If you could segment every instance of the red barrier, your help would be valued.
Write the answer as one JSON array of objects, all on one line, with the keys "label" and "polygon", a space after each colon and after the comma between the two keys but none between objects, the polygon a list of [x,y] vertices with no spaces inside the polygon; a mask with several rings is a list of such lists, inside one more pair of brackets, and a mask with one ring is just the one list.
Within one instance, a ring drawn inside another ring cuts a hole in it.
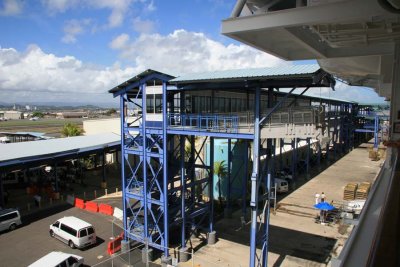
[{"label": "red barrier", "polygon": [[111,255],[117,252],[121,249],[121,242],[123,238],[120,236],[118,236],[118,237],[113,240],[112,240],[108,243],[107,250],[108,254]]},{"label": "red barrier", "polygon": [[83,199],[75,198],[75,207],[82,209],[85,209],[85,204]]},{"label": "red barrier", "polygon": [[103,214],[112,216],[114,211],[114,209],[111,205],[103,204],[99,204],[99,213],[102,213]]},{"label": "red barrier", "polygon": [[98,212],[98,207],[97,203],[89,201],[88,200],[85,204],[85,209],[89,211],[96,212]]}]

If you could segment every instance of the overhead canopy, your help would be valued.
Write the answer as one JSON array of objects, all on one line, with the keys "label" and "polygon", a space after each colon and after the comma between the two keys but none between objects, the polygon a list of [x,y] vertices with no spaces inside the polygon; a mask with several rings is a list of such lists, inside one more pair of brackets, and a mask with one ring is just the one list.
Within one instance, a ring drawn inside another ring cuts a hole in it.
[{"label": "overhead canopy", "polygon": [[232,70],[217,71],[189,74],[178,77],[169,81],[169,84],[173,84],[176,85],[177,89],[186,89],[225,88],[246,88],[252,85],[258,85],[264,88],[273,87],[277,87],[281,88],[286,87],[332,87],[335,85],[335,81],[332,75],[322,70],[318,64],[292,65],[286,64],[282,66],[266,68],[252,68]]},{"label": "overhead canopy", "polygon": [[138,87],[141,83],[145,83],[150,80],[155,82],[160,81],[167,81],[172,79],[175,78],[174,76],[157,71],[156,70],[148,69],[115,87],[109,90],[109,93],[113,93],[114,97],[118,95],[122,94],[125,92],[134,91],[138,89]]},{"label": "overhead canopy", "polygon": [[53,160],[59,158],[72,157],[76,157],[83,154],[105,149],[116,149],[120,144],[120,135],[112,133],[105,133],[107,134],[102,134],[86,136],[82,136],[44,140],[4,144],[0,144],[0,167],[1,169],[12,166],[23,166],[35,162],[37,163],[43,161]]},{"label": "overhead canopy", "polygon": [[352,85],[360,85],[372,87],[382,96],[390,98],[393,67],[394,44],[400,33],[400,6],[398,0],[344,0],[294,1],[256,0],[238,0],[230,18],[222,21],[222,34],[266,52],[287,60],[317,59],[322,68],[336,76],[347,81]]}]

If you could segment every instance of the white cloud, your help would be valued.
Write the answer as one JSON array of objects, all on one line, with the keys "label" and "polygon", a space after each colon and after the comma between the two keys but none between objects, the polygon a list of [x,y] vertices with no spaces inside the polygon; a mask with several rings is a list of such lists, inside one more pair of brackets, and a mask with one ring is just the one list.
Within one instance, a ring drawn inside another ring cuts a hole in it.
[{"label": "white cloud", "polygon": [[133,20],[133,28],[136,32],[143,33],[150,33],[154,32],[155,28],[155,24],[153,21],[149,20],[143,20],[139,17],[138,17]]},{"label": "white cloud", "polygon": [[23,8],[23,4],[21,0],[4,0],[2,6],[0,6],[0,15],[3,16],[10,16],[17,15],[21,13]]},{"label": "white cloud", "polygon": [[114,38],[110,44],[110,47],[113,49],[120,49],[124,48],[127,44],[130,38],[128,34],[122,34],[115,38]]},{"label": "white cloud", "polygon": [[59,13],[61,13],[73,8],[82,8],[107,9],[111,11],[110,15],[108,16],[107,23],[106,27],[110,28],[114,28],[120,26],[122,24],[134,3],[138,3],[137,9],[142,8],[147,11],[154,11],[156,8],[153,0],[42,0],[42,5],[46,8],[49,13],[53,15]]},{"label": "white cloud", "polygon": [[71,8],[76,7],[79,2],[78,0],[42,0],[42,4],[43,4],[50,14],[62,13],[66,11]]},{"label": "white cloud", "polygon": [[32,45],[24,52],[20,52],[12,48],[0,48],[0,99],[5,101],[11,100],[17,96],[24,96],[18,101],[24,101],[29,100],[42,101],[60,94],[64,95],[58,101],[63,100],[67,102],[75,99],[83,101],[82,95],[93,101],[100,96],[107,100],[112,100],[111,94],[107,94],[107,90],[132,77],[139,70],[132,68],[121,68],[118,64],[108,67],[103,67],[93,66],[86,64],[72,56],[59,57],[53,54],[48,54],[43,51],[36,45]]},{"label": "white cloud", "polygon": [[87,0],[88,5],[95,8],[101,9],[105,8],[106,9],[110,9],[111,13],[109,17],[108,18],[108,27],[113,28],[121,25],[123,22],[126,14],[129,9],[130,5],[135,1],[133,0],[115,0],[111,1],[107,0]]},{"label": "white cloud", "polygon": [[91,24],[91,20],[87,19],[82,19],[84,20],[70,20],[65,22],[64,25],[64,35],[62,38],[62,42],[67,43],[74,43],[77,41],[76,36],[84,33],[85,32],[85,28]]},{"label": "white cloud", "polygon": [[[121,58],[135,62],[137,68],[144,70],[150,68],[173,74],[230,69],[263,67],[274,66],[281,64],[289,64],[277,58],[244,45],[238,45],[232,44],[226,45],[208,38],[207,36],[202,33],[189,32],[184,30],[177,30],[168,35],[152,34],[141,34],[138,38],[129,42],[126,33],[123,38],[120,36],[116,37],[110,44],[111,47],[119,51]],[[120,42],[122,38],[125,42]]]}]

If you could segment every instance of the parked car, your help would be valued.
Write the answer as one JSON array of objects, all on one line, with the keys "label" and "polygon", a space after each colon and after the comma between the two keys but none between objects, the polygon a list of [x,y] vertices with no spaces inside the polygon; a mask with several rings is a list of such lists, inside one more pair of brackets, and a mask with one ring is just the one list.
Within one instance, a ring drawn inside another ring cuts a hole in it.
[{"label": "parked car", "polygon": [[84,258],[80,256],[57,251],[53,251],[55,252],[51,252],[43,257],[39,259],[27,267],[57,267],[61,266],[66,267],[76,267],[81,266],[84,262]]},{"label": "parked car", "polygon": [[0,231],[9,230],[11,231],[15,229],[20,225],[22,224],[21,219],[21,217],[19,211],[16,209],[10,208],[8,209],[4,209],[0,210]]},{"label": "parked car", "polygon": [[72,248],[83,248],[92,245],[96,243],[96,234],[94,229],[92,225],[80,219],[73,216],[68,216],[58,220],[54,223],[50,225],[50,229],[49,232],[51,237],[54,237],[67,244]]},{"label": "parked car", "polygon": [[293,176],[291,172],[288,168],[286,168],[282,170],[276,172],[276,177],[282,179],[289,181],[292,181],[293,180]]},{"label": "parked car", "polygon": [[277,178],[275,178],[276,190],[277,193],[285,193],[289,191],[288,182],[285,180]]}]

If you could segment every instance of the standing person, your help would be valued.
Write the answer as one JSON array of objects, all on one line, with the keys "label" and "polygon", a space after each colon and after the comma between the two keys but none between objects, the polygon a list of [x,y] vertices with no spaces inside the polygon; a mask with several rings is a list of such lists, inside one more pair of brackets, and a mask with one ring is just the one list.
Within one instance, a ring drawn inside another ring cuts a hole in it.
[{"label": "standing person", "polygon": [[325,192],[322,192],[321,197],[321,202],[325,202],[326,197],[324,193]]},{"label": "standing person", "polygon": [[317,193],[315,195],[315,203],[316,205],[320,203],[320,195],[321,194]]}]

